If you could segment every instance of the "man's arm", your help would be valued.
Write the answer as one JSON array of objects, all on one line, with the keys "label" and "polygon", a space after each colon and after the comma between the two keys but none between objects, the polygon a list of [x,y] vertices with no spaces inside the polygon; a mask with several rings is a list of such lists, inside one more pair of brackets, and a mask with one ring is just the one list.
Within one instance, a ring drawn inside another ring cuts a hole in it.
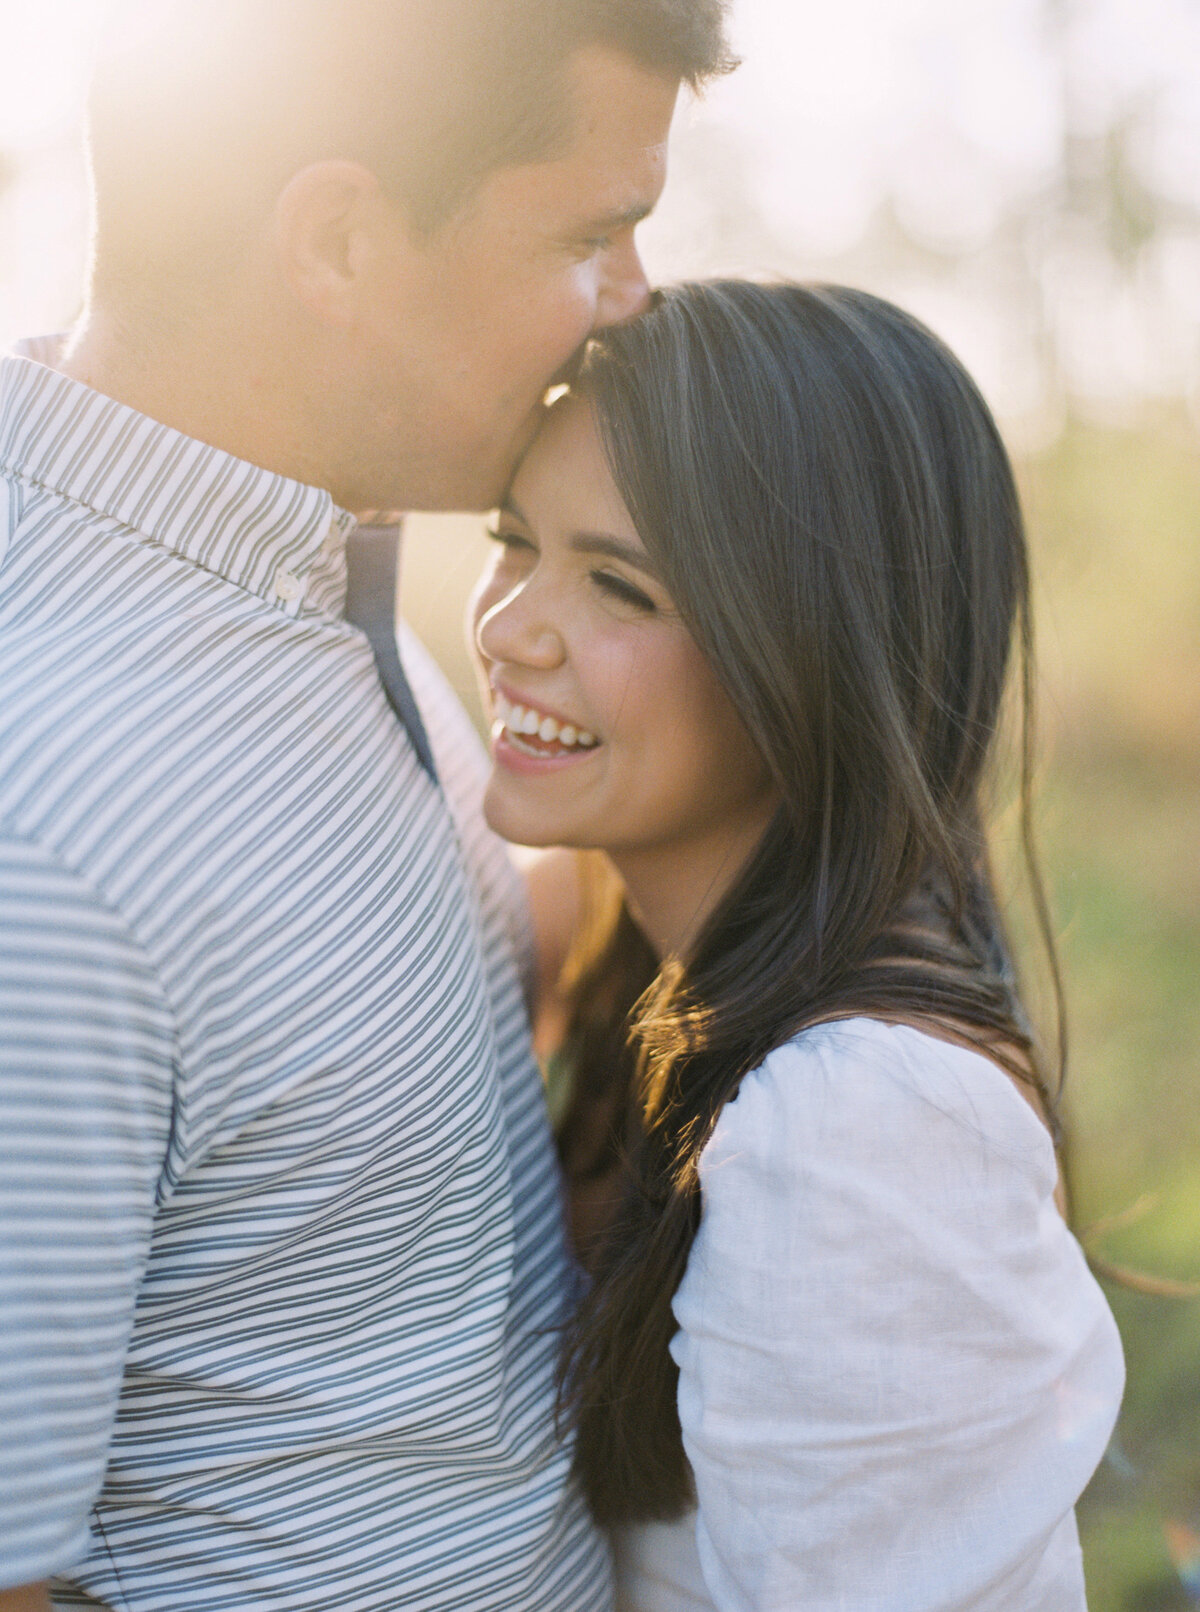
[{"label": "man's arm", "polygon": [[138,1288],[147,1255],[156,1195],[169,1140],[174,1089],[174,1027],[156,976],[124,919],[85,881],[37,844],[0,834],[0,1262],[0,1427],[0,1584],[25,1586],[4,1591],[0,1607],[47,1607],[44,1580],[73,1567],[87,1552],[90,1512],[101,1489]]}]

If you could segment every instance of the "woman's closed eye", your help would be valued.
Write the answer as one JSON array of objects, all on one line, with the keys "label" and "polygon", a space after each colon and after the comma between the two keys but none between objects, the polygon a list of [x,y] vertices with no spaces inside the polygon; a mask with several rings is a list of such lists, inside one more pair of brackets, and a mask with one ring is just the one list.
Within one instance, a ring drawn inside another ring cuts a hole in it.
[{"label": "woman's closed eye", "polygon": [[529,576],[540,563],[540,551],[536,543],[525,533],[508,526],[486,526],[485,530],[494,547],[490,574],[494,580],[511,583]]},{"label": "woman's closed eye", "polygon": [[641,589],[619,574],[600,570],[592,570],[590,574],[592,581],[603,591],[619,601],[645,613],[655,613],[658,608],[655,602]]},{"label": "woman's closed eye", "polygon": [[484,529],[487,536],[492,542],[503,548],[512,550],[521,549],[536,552],[535,546],[527,536],[510,528],[488,524]]}]

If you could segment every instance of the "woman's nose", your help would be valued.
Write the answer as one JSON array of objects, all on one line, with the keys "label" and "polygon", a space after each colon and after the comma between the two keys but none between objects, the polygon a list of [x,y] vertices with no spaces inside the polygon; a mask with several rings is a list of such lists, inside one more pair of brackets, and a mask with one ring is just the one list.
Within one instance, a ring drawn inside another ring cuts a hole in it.
[{"label": "woman's nose", "polygon": [[537,605],[536,590],[520,587],[490,605],[485,599],[476,617],[475,644],[480,655],[489,662],[528,666],[538,669],[552,669],[562,662],[565,652],[560,630]]}]

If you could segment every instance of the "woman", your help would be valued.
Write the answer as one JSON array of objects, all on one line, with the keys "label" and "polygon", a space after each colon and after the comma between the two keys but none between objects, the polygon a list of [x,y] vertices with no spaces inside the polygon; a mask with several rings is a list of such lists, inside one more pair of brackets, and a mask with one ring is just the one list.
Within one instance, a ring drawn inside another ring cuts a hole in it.
[{"label": "woman", "polygon": [[675,288],[639,323],[606,333],[518,471],[474,612],[494,720],[488,821],[515,842],[602,850],[619,884],[567,978],[563,1051],[575,1083],[561,1136],[592,1285],[569,1335],[563,1397],[578,1434],[578,1469],[595,1512],[616,1529],[622,1604],[646,1612],[689,1607],[869,1612],[1073,1612],[1086,1603],[1072,1506],[1104,1450],[1120,1397],[1123,1364],[1112,1318],[1058,1210],[1051,1086],[1018,996],[988,866],[981,806],[1013,638],[1028,647],[1027,558],[1010,466],[980,394],[945,347],[901,311],[855,290],[720,283]]}]

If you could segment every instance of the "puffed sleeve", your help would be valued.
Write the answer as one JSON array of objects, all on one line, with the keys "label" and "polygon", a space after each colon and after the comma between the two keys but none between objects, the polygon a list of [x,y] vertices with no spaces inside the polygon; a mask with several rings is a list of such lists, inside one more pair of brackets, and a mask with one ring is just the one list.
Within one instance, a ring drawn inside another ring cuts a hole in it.
[{"label": "puffed sleeve", "polygon": [[154,973],[123,921],[79,878],[35,845],[0,835],[0,1428],[0,1588],[35,1581],[72,1567],[86,1551],[89,1515],[103,1479],[136,1297],[149,1248],[155,1203],[171,1133],[176,1069],[174,1026]]},{"label": "puffed sleeve", "polygon": [[708,1590],[723,1612],[1081,1612],[1086,1604],[1073,1507],[1107,1445],[1123,1386],[1122,1352],[1111,1314],[1054,1202],[1055,1159],[1045,1127],[1005,1074],[987,1059],[906,1028],[856,1020],[814,1028],[769,1056],[725,1109],[701,1160],[702,1221],[675,1305],[680,1417],[698,1496],[697,1547]]}]

